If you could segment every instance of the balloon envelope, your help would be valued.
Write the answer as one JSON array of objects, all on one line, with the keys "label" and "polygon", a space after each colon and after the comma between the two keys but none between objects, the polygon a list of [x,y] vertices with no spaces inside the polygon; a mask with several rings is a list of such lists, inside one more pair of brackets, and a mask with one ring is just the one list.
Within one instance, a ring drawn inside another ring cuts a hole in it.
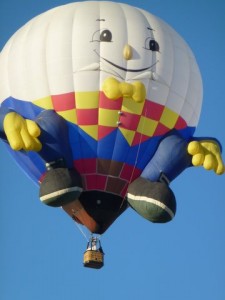
[{"label": "balloon envelope", "polygon": [[[199,70],[191,50],[182,38],[167,24],[155,16],[143,10],[124,4],[100,1],[73,3],[55,8],[34,18],[13,35],[2,51],[0,57],[0,100],[3,106],[11,108],[26,118],[35,119],[40,112],[47,109],[53,109],[68,122],[70,144],[73,156],[73,166],[81,173],[85,192],[107,193],[119,199],[117,208],[125,196],[129,183],[138,177],[155,152],[161,139],[172,130],[176,129],[182,137],[188,140],[193,134],[200,116],[202,97],[202,84]],[[136,102],[131,96],[123,95],[112,101],[103,90],[103,83],[110,77],[122,82],[133,83],[138,80],[146,87],[146,101]],[[45,162],[34,152],[15,152],[9,149],[17,162],[34,182],[38,183],[45,172]],[[124,51],[126,44],[132,49],[132,59],[125,58]]]}]

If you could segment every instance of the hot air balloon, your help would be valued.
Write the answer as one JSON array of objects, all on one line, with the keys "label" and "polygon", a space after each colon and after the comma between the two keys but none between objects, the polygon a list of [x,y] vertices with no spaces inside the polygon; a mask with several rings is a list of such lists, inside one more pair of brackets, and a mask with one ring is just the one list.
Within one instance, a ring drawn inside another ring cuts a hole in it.
[{"label": "hot air balloon", "polygon": [[84,225],[93,233],[102,234],[129,205],[143,217],[153,222],[169,222],[176,214],[176,202],[174,194],[168,184],[188,167],[202,165],[207,169],[212,169],[218,174],[225,172],[221,156],[221,146],[217,140],[192,137],[200,116],[202,101],[202,82],[200,72],[194,56],[186,42],[164,21],[144,10],[120,3],[97,1],[72,3],[52,9],[34,18],[14,34],[5,46],[0,55],[0,126],[1,136],[16,162],[33,181],[40,186],[40,200],[50,206],[61,206],[75,221]]}]

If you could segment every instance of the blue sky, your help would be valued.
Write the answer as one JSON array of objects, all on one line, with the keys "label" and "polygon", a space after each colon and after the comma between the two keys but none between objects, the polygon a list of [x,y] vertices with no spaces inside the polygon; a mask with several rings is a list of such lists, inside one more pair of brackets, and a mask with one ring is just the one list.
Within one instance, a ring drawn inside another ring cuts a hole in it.
[{"label": "blue sky", "polygon": [[[82,268],[82,257],[87,243],[74,224],[61,209],[54,209],[42,205],[38,198],[38,190],[15,164],[0,142],[1,179],[0,184],[0,296],[2,300],[35,300],[88,299],[109,300],[113,299],[190,300],[225,300],[225,176],[217,176],[200,168],[192,168],[186,171],[173,182],[171,186],[176,195],[178,205],[177,216],[170,224],[158,225],[149,223],[129,209],[118,219],[102,238],[103,248],[105,252],[105,267],[98,271]],[[129,0],[129,4],[143,8],[158,16],[171,25],[181,34],[191,47],[197,59],[202,74],[204,86],[204,99],[202,112],[199,124],[195,133],[195,137],[210,136],[218,138],[225,148],[225,98],[224,94],[225,80],[225,62],[224,58],[225,48],[224,32],[225,28],[225,2],[221,0],[185,0],[151,0],[139,1]],[[38,14],[55,6],[68,3],[62,0],[41,0],[37,1],[25,0],[1,0],[0,5],[0,49],[4,45],[11,35],[27,21]]]}]

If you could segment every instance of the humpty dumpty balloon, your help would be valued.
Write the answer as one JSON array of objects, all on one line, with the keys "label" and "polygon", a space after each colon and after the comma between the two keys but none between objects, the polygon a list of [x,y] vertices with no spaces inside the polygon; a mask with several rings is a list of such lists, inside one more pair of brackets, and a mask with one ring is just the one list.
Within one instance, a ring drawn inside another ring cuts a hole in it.
[{"label": "humpty dumpty balloon", "polygon": [[93,233],[103,233],[129,205],[143,217],[153,222],[168,222],[174,217],[176,210],[176,202],[174,194],[169,186],[170,182],[188,167],[201,165],[206,169],[213,170],[218,174],[224,173],[224,166],[221,156],[221,147],[218,141],[211,138],[205,139],[192,137],[199,120],[202,102],[202,84],[200,72],[192,52],[186,43],[171,27],[155,16],[143,10],[124,4],[100,1],[72,3],[52,9],[34,18],[14,34],[0,54],[0,128],[1,136],[16,161],[35,183],[40,184],[40,200],[51,206],[61,206],[76,221],[83,224]]}]

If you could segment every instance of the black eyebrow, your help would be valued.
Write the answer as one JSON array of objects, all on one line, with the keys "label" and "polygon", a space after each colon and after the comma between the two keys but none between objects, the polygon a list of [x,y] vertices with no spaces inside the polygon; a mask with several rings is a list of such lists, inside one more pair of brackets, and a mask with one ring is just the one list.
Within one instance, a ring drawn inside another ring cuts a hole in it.
[{"label": "black eyebrow", "polygon": [[96,19],[96,21],[105,21],[105,19]]}]

